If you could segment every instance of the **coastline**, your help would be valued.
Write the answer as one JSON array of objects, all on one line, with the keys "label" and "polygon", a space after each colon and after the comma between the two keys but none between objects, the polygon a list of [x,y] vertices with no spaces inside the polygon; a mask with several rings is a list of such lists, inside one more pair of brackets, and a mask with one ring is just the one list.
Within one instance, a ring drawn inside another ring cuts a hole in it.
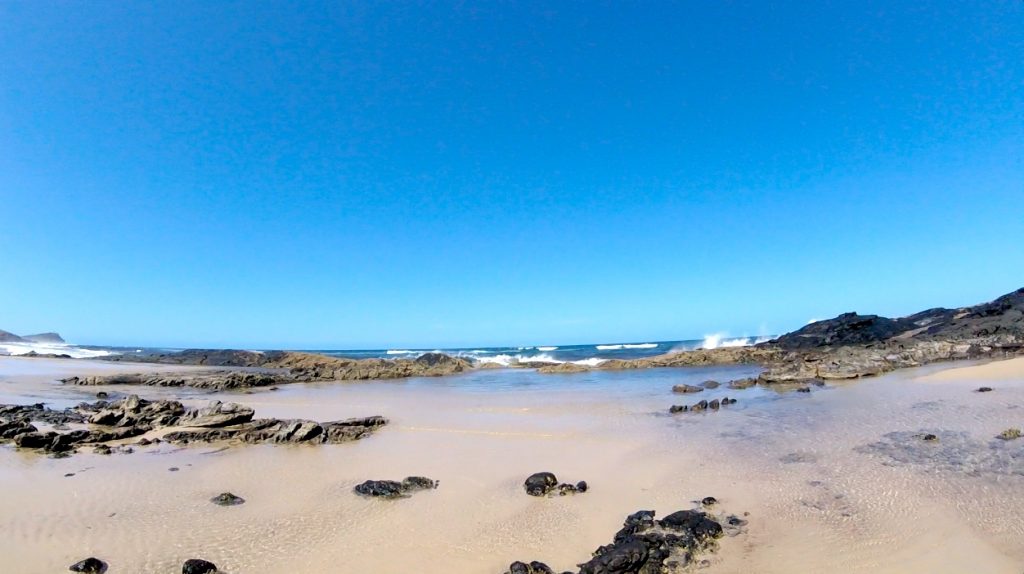
[{"label": "coastline", "polygon": [[[0,448],[0,488],[25,495],[0,500],[0,550],[22,571],[58,571],[88,554],[104,557],[115,571],[170,572],[185,558],[200,554],[230,573],[410,571],[456,573],[503,572],[512,560],[540,559],[560,570],[570,568],[611,537],[626,514],[648,507],[665,514],[710,494],[731,511],[748,513],[748,533],[721,541],[720,551],[709,556],[708,573],[846,571],[1017,572],[1024,557],[1019,522],[1021,476],[987,458],[974,461],[977,477],[944,468],[942,461],[919,457],[918,442],[902,446],[886,435],[934,430],[957,457],[970,461],[987,452],[985,438],[1017,419],[1004,405],[1024,400],[1024,388],[978,396],[971,380],[939,385],[918,382],[912,370],[803,393],[779,392],[765,386],[729,393],[741,400],[732,411],[671,417],[663,409],[674,400],[670,383],[751,375],[755,367],[730,366],[589,372],[566,377],[545,376],[521,369],[476,371],[458,376],[335,384],[316,382],[270,390],[214,392],[158,387],[141,389],[171,396],[185,390],[189,405],[217,399],[245,402],[263,416],[335,419],[381,412],[393,423],[365,441],[316,447],[267,445],[144,447],[131,454],[106,456],[85,452],[61,460]],[[365,500],[351,493],[352,486],[366,479],[397,478],[418,473],[441,481],[438,489],[398,501]],[[587,480],[592,489],[577,496],[535,499],[522,493],[522,479],[539,470],[553,470],[562,480]],[[72,387],[4,374],[5,383],[71,403],[101,390],[113,393],[141,390],[120,387]],[[217,508],[206,499],[222,490],[237,493],[248,501],[236,508]],[[965,489],[973,494],[971,506],[958,503]]]}]

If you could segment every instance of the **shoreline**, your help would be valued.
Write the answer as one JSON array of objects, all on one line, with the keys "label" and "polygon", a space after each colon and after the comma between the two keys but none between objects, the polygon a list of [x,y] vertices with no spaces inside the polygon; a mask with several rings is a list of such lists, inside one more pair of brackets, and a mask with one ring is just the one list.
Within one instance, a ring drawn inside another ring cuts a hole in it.
[{"label": "shoreline", "polygon": [[[0,447],[0,488],[26,495],[0,500],[0,550],[23,571],[58,571],[91,554],[109,561],[112,571],[171,572],[192,555],[211,560],[230,573],[410,571],[501,574],[513,560],[542,560],[561,572],[586,559],[593,549],[608,542],[625,515],[647,507],[663,515],[714,495],[727,512],[749,513],[746,534],[723,538],[706,571],[712,574],[748,572],[960,572],[970,567],[989,572],[1017,573],[1024,556],[1016,515],[1024,509],[1013,493],[1024,481],[996,460],[980,459],[977,478],[943,469],[939,461],[921,457],[931,445],[886,436],[934,429],[952,452],[985,454],[985,438],[1015,420],[1015,413],[997,405],[1024,400],[1024,388],[977,395],[972,382],[920,383],[914,370],[798,393],[758,387],[728,394],[740,398],[735,410],[669,417],[664,410],[675,400],[670,383],[747,375],[751,368],[732,366],[586,373],[556,378],[524,370],[476,371],[451,377],[292,385],[277,390],[197,392],[187,388],[71,387],[82,399],[99,390],[171,397],[185,390],[193,406],[214,399],[244,402],[263,416],[332,420],[380,412],[392,423],[365,440],[339,445],[208,445],[136,447],[135,454],[106,456],[86,452],[60,460]],[[351,493],[352,486],[368,479],[394,479],[417,474],[440,480],[439,488],[397,501],[366,500]],[[535,499],[521,490],[527,474],[550,469],[563,481],[587,480],[591,490],[575,496]],[[67,388],[53,381],[4,376],[5,384],[24,387],[41,396]],[[246,498],[245,505],[219,509],[207,499],[226,490]],[[954,503],[966,490],[975,498],[970,508]]]}]

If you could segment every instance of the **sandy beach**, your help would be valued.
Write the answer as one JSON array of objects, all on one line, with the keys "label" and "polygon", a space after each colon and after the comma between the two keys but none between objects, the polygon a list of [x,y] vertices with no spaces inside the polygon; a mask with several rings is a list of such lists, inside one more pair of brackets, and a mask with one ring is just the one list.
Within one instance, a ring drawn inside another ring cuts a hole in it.
[{"label": "sandy beach", "polygon": [[[262,416],[334,419],[382,413],[392,423],[368,439],[338,446],[139,446],[134,453],[106,456],[85,452],[58,460],[4,446],[0,454],[0,551],[18,572],[53,572],[91,554],[104,558],[113,572],[174,573],[186,558],[202,556],[229,573],[343,572],[501,573],[514,560],[543,560],[556,569],[570,569],[608,541],[628,513],[647,508],[666,514],[710,495],[720,499],[722,511],[748,515],[747,533],[723,540],[707,572],[1019,572],[1024,559],[1024,502],[1017,494],[1024,483],[1023,442],[994,440],[1002,429],[1023,424],[1024,385],[1005,385],[988,394],[971,392],[993,372],[1019,372],[1020,359],[965,368],[932,367],[798,393],[762,389],[704,391],[702,399],[730,395],[740,402],[716,413],[667,415],[668,406],[689,398],[671,394],[672,384],[748,376],[753,367],[695,368],[541,376],[528,370],[480,371],[443,378],[293,385],[278,390],[211,394],[196,390],[65,387],[53,381],[70,370],[139,371],[139,365],[0,358],[0,394],[59,407],[94,398],[95,391],[178,397],[195,406],[214,398],[249,404]],[[397,479],[420,474],[440,481],[439,488],[399,500],[373,500],[354,495],[352,486],[367,479]],[[523,478],[543,469],[566,481],[586,480],[592,488],[583,495],[539,499],[524,495]],[[246,498],[245,505],[223,508],[208,499],[226,490]],[[934,445],[913,437],[922,431],[940,436]]]}]

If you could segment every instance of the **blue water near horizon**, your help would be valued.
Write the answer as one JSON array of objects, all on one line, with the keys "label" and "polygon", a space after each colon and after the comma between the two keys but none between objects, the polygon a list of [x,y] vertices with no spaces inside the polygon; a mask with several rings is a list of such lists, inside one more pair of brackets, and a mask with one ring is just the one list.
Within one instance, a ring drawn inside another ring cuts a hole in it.
[{"label": "blue water near horizon", "polygon": [[[383,358],[391,359],[404,358],[415,358],[425,353],[439,352],[472,360],[479,363],[494,363],[504,365],[519,363],[561,363],[570,362],[594,366],[608,359],[634,359],[654,356],[676,351],[750,345],[771,339],[768,337],[728,337],[720,335],[710,335],[701,339],[640,342],[557,345],[437,348],[367,349],[294,349],[300,351],[354,359]],[[38,348],[32,344],[24,344],[17,351],[11,350],[10,354],[17,354],[31,350],[41,353],[66,353],[78,357],[93,357],[107,355],[145,355],[157,353],[170,353],[186,350],[182,348],[124,347],[94,345],[45,345]],[[271,349],[248,349],[256,351],[263,351]]]}]

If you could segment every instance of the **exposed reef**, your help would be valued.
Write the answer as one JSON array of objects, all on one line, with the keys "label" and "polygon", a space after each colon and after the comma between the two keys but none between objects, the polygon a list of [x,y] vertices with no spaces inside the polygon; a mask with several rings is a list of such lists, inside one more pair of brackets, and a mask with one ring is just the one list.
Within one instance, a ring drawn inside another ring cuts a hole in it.
[{"label": "exposed reef", "polygon": [[135,444],[144,446],[159,441],[181,444],[201,442],[220,442],[320,444],[345,442],[363,438],[388,422],[384,417],[376,416],[321,423],[307,420],[255,419],[253,409],[239,404],[214,401],[205,407],[188,409],[178,401],[169,400],[149,401],[132,395],[118,401],[86,403],[60,411],[48,409],[43,405],[0,405],[0,443],[11,443],[20,448],[61,455],[67,455],[89,445],[98,453],[109,454],[112,446],[123,452],[131,452],[122,442],[158,430],[161,436],[142,439]]}]

